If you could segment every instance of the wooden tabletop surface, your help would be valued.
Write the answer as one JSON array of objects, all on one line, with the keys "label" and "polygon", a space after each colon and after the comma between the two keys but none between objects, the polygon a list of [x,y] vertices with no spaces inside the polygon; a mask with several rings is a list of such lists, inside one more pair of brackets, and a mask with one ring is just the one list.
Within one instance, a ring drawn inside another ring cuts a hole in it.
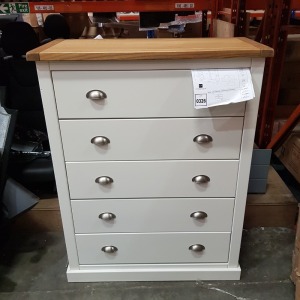
[{"label": "wooden tabletop surface", "polygon": [[26,56],[28,61],[101,61],[112,60],[116,61],[123,60],[149,60],[172,59],[198,59],[221,58],[252,57],[269,57],[273,56],[273,49],[246,38],[202,38],[180,39],[158,39],[112,39],[94,40],[90,39],[64,40],[56,40],[28,52]]}]

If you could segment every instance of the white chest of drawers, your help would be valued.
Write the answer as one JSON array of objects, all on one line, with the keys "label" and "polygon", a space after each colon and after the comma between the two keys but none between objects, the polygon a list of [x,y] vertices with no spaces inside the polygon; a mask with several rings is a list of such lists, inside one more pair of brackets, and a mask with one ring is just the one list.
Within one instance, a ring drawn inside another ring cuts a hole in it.
[{"label": "white chest of drawers", "polygon": [[[191,40],[121,41],[58,41],[28,53],[28,59],[36,60],[56,178],[69,262],[68,281],[128,281],[238,279],[241,273],[238,261],[253,141],[264,65],[264,57],[272,55],[272,50],[244,39],[213,40]],[[237,68],[250,68],[256,97],[249,102],[198,110],[193,109],[192,69]]]}]

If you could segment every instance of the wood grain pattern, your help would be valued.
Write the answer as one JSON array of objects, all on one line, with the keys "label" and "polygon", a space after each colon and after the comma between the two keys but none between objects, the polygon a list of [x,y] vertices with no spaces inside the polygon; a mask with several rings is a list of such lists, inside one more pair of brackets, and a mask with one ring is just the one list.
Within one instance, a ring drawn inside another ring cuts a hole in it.
[{"label": "wood grain pattern", "polygon": [[[32,50],[27,55],[27,60],[35,61],[39,61],[40,59],[40,53],[45,50],[49,49],[49,48],[54,46],[55,45],[64,41],[63,39],[58,39],[53,41],[52,41],[39,47]],[[29,56],[30,58],[29,60],[28,58]]]},{"label": "wood grain pattern", "polygon": [[244,38],[213,38],[205,39],[193,38],[191,39],[147,39],[107,40],[64,40],[55,41],[31,51],[27,53],[27,60],[32,61],[99,61],[112,60],[116,61],[123,60],[146,60],[169,59],[195,59],[218,58],[253,57],[268,57],[273,56],[273,49],[266,46]]},{"label": "wood grain pattern", "polygon": [[263,44],[257,42],[251,39],[244,37],[240,37],[236,39],[238,39],[251,45],[259,49],[263,52],[265,53],[269,52],[269,55],[263,57],[270,57],[274,56],[274,50],[271,48]]}]

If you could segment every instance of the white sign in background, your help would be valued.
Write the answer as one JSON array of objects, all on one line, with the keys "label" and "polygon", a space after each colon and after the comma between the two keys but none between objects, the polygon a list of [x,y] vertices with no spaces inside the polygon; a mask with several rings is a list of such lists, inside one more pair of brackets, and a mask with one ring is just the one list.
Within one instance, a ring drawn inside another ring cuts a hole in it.
[{"label": "white sign in background", "polygon": [[255,95],[250,70],[247,68],[243,68],[239,69],[214,69],[192,70],[192,75],[194,91],[194,107],[198,109],[241,102],[254,99]]}]

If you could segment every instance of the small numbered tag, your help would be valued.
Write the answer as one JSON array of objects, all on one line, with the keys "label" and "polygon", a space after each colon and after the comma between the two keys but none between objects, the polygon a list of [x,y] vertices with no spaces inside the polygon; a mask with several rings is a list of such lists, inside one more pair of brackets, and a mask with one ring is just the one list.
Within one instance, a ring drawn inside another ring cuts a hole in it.
[{"label": "small numbered tag", "polygon": [[195,6],[195,4],[193,3],[175,3],[175,8],[178,9],[182,9],[186,8],[184,9],[190,8],[194,8]]},{"label": "small numbered tag", "polygon": [[195,94],[195,107],[202,106],[202,107],[206,107],[207,105],[207,94]]}]

